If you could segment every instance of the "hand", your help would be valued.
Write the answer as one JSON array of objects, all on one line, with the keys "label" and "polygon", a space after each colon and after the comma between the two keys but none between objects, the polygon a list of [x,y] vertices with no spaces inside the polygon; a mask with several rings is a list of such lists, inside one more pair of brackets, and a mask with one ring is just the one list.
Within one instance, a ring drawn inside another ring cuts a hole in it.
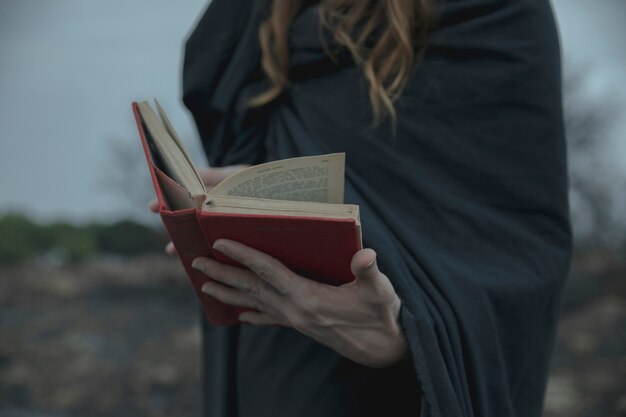
[{"label": "hand", "polygon": [[259,325],[275,325],[290,326],[354,361],[370,367],[385,367],[390,366],[408,357],[408,346],[399,322],[400,300],[388,278],[378,270],[375,252],[371,249],[360,250],[352,257],[351,268],[356,280],[338,287],[320,283],[298,275],[271,256],[234,241],[219,238],[213,248],[248,268],[244,269],[221,263],[210,258],[196,258],[191,265],[212,278],[203,285],[202,291],[225,303],[255,310],[243,312],[238,318],[241,322]]},{"label": "hand", "polygon": [[[235,165],[223,167],[216,167],[202,168],[198,169],[198,172],[208,191],[209,191],[227,177],[236,172],[238,172],[250,166],[251,165],[242,164],[238,165]],[[157,199],[153,199],[147,204],[151,212],[158,213],[159,207]],[[172,242],[169,242],[165,247],[165,252],[170,255],[175,255],[176,251]]]}]

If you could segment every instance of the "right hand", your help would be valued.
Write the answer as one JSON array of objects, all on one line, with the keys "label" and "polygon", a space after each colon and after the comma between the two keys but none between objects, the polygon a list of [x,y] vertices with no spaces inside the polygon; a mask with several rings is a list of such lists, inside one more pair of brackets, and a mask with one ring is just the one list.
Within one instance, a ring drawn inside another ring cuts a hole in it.
[{"label": "right hand", "polygon": [[[234,165],[223,167],[216,167],[202,168],[198,169],[198,172],[208,191],[209,191],[224,179],[232,174],[240,171],[250,166],[251,165],[242,164],[238,165]],[[158,213],[159,207],[157,199],[153,199],[148,204],[149,209],[154,213]],[[165,252],[170,255],[175,255],[176,251],[172,242],[169,242],[165,248]]]}]

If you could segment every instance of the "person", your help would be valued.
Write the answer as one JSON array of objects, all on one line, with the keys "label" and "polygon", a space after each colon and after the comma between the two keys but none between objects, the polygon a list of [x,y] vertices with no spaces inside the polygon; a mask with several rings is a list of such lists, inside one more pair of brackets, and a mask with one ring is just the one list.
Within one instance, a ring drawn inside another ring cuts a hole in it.
[{"label": "person", "polygon": [[269,256],[232,240],[220,239],[215,248],[248,268],[236,268],[198,257],[193,265],[213,278],[202,290],[228,303],[254,308],[240,316],[240,326],[212,326],[203,321],[203,378],[204,416],[320,416],[540,416],[561,297],[570,262],[571,243],[561,91],[560,45],[549,0],[463,0],[323,0],[319,1],[213,0],[186,42],[183,75],[183,100],[193,116],[210,166],[202,172],[209,187],[241,167],[282,158],[338,152],[346,152],[345,202],[360,205],[364,248],[351,260],[355,282],[341,287],[324,286],[297,275]]}]

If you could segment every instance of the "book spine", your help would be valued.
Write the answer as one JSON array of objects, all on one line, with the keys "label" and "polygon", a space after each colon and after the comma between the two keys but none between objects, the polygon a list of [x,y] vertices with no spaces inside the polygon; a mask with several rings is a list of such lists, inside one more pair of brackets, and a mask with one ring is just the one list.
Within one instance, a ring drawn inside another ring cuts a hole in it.
[{"label": "book spine", "polygon": [[212,324],[218,325],[233,324],[238,323],[238,309],[225,304],[202,292],[201,287],[209,278],[203,273],[192,268],[191,263],[196,257],[208,257],[213,258],[211,248],[200,228],[196,214],[196,209],[186,209],[174,211],[161,210],[160,215],[170,238],[175,247],[180,260],[202,305],[206,319]]}]

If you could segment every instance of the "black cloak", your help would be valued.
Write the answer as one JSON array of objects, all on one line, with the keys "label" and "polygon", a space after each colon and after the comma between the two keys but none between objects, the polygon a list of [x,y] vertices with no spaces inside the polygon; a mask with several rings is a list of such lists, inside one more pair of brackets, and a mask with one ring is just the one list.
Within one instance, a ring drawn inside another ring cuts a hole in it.
[{"label": "black cloak", "polygon": [[532,417],[540,416],[559,310],[559,303],[570,264],[571,237],[567,195],[566,157],[561,99],[561,75],[559,41],[549,0],[447,0],[440,4],[438,24],[428,39],[428,50],[397,105],[397,134],[392,138],[388,122],[373,128],[366,82],[346,51],[339,48],[335,61],[326,56],[318,32],[317,6],[311,3],[295,19],[290,30],[290,79],[294,85],[268,106],[247,108],[247,100],[268,87],[259,65],[258,26],[268,14],[269,0],[213,0],[186,44],[183,78],[184,102],[193,115],[210,165],[217,166],[346,151],[346,203],[360,204],[364,246],[377,251],[379,269],[389,277],[402,301],[401,321],[412,352],[411,361],[384,370],[360,366],[290,329],[252,326],[204,327],[205,414],[212,416],[360,416],[371,415]]}]

